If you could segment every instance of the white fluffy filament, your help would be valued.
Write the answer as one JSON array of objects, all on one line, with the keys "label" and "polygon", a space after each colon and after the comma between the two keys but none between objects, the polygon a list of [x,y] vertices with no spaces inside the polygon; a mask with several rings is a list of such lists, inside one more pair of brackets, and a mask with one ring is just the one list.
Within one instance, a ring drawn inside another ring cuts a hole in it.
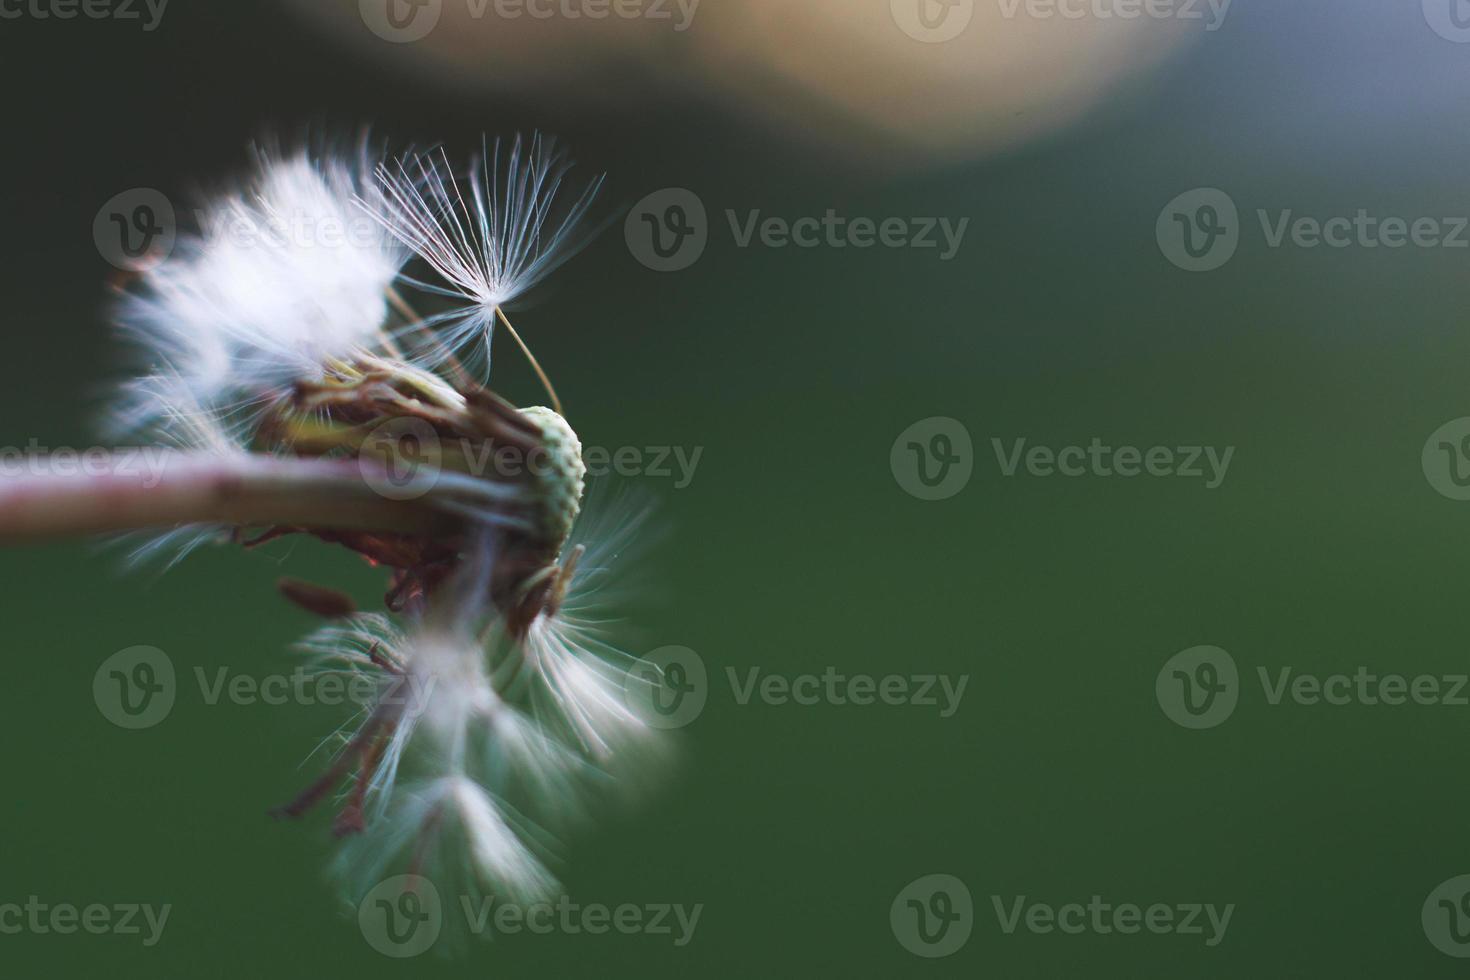
[{"label": "white fluffy filament", "polygon": [[498,309],[525,293],[574,254],[582,242],[575,235],[602,184],[601,176],[592,179],[569,204],[559,201],[572,165],[549,138],[536,134],[527,143],[517,136],[507,150],[499,140],[483,146],[463,181],[455,176],[444,151],[416,154],[379,168],[380,203],[372,208],[391,235],[425,261],[443,279],[445,286],[407,280],[425,291],[459,300],[463,304],[423,322],[437,331],[434,342],[417,350],[421,357],[442,360],[446,352],[483,357],[488,375],[491,342]]}]

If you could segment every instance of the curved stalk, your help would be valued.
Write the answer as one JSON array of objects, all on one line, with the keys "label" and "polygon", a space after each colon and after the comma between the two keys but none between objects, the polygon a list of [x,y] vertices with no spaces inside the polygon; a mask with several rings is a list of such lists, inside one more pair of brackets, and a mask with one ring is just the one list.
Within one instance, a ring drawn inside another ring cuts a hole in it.
[{"label": "curved stalk", "polygon": [[308,527],[435,535],[452,531],[458,522],[424,497],[411,500],[391,500],[374,490],[360,461],[247,455],[216,458],[178,453],[152,460],[146,468],[134,457],[114,455],[89,460],[88,472],[45,472],[0,478],[0,544],[54,537],[173,527],[190,524]]}]

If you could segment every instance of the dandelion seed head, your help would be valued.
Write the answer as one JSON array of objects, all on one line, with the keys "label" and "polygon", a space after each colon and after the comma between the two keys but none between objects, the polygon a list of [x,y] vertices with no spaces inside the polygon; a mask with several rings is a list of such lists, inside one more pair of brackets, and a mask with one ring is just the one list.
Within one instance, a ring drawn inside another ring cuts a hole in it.
[{"label": "dandelion seed head", "polygon": [[[603,521],[583,514],[586,469],[579,437],[557,410],[516,407],[471,381],[456,359],[467,354],[487,358],[500,307],[522,296],[578,250],[578,227],[599,189],[601,177],[570,190],[570,163],[549,138],[483,146],[464,177],[455,174],[443,152],[408,154],[390,165],[337,154],[259,150],[254,176],[201,211],[200,227],[119,302],[117,321],[147,354],[148,368],[114,402],[111,427],[189,454],[226,460],[225,475],[267,462],[287,471],[314,460],[326,490],[290,483],[290,499],[322,491],[330,509],[344,499],[372,514],[360,525],[296,511],[229,532],[262,530],[249,544],[300,532],[346,546],[393,571],[384,613],[351,613],[314,632],[301,645],[315,671],[366,682],[372,697],[317,748],[332,747],[326,773],[280,813],[298,817],[335,791],[340,795],[335,833],[349,838],[339,869],[352,880],[370,882],[394,862],[412,871],[465,871],[511,900],[536,901],[556,886],[544,863],[552,831],[582,818],[610,786],[633,787],[660,757],[658,735],[625,697],[634,658],[614,647],[602,607],[612,561],[637,533],[638,519]],[[434,464],[413,471],[424,497],[388,497],[373,480],[389,467],[370,457],[363,433],[406,420]],[[505,447],[520,452],[525,473],[489,476],[442,463]],[[451,308],[422,320],[393,290],[400,280],[451,302]],[[189,548],[224,529],[187,526],[169,530],[152,546]],[[440,280],[430,284],[401,275],[411,253]],[[366,507],[361,477],[396,509]]]}]

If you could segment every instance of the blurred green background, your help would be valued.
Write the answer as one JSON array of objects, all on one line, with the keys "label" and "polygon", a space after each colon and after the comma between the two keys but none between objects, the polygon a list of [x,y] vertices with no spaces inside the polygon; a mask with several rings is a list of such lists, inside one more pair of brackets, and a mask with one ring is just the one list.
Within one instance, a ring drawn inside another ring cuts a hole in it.
[{"label": "blurred green background", "polygon": [[[683,768],[648,808],[608,819],[568,847],[561,880],[577,902],[704,904],[692,943],[645,935],[513,935],[446,957],[391,961],[370,948],[323,874],[332,849],[324,814],[294,826],[265,816],[317,771],[304,756],[342,717],[331,707],[207,706],[192,681],[194,667],[260,676],[296,666],[289,646],[314,624],[274,595],[278,574],[346,583],[370,599],[380,580],[349,557],[304,542],[250,554],[206,549],[166,575],[125,573],[121,553],[77,542],[0,554],[9,665],[1,724],[9,802],[0,809],[0,901],[172,903],[161,943],[116,936],[0,935],[0,973],[7,977],[512,976],[1434,977],[1464,973],[1425,938],[1419,908],[1439,882],[1470,871],[1463,765],[1470,706],[1269,705],[1255,672],[1463,674],[1470,505],[1439,496],[1421,471],[1420,448],[1439,425],[1470,413],[1465,249],[1268,248],[1254,214],[1448,216],[1468,214],[1470,48],[1436,35],[1415,3],[1238,1],[1227,22],[1059,132],[986,158],[911,159],[873,174],[857,149],[816,149],[752,116],[679,98],[579,106],[556,98],[437,85],[314,31],[278,6],[174,1],[157,32],[86,21],[0,21],[0,76],[8,82],[4,279],[11,368],[0,401],[0,442],[83,446],[119,362],[90,223],[109,196],[142,185],[181,197],[242,167],[245,141],[269,127],[376,125],[383,135],[469,148],[480,134],[541,127],[564,136],[587,167],[609,171],[606,214],[665,186],[694,189],[712,215],[709,250],[687,271],[659,275],[633,259],[618,219],[516,320],[556,379],[587,443],[705,448],[691,486],[644,478],[671,533],[639,571],[649,588],[628,647],[690,646],[710,669],[708,707],[681,733]],[[1001,477],[989,440],[1083,445],[1096,436],[1111,444],[1235,446],[1227,481],[1211,492],[1194,480]],[[723,214],[758,208],[769,214],[971,218],[963,249],[948,263],[931,251],[737,248]],[[1235,903],[1227,937],[1212,949],[1199,936],[1004,934],[991,901],[1086,902],[1096,893],[1111,903]],[[725,670],[818,674],[830,665],[847,674],[969,674],[961,708],[738,705]],[[185,681],[171,716],[145,732],[114,728],[91,700],[92,673],[113,652],[142,643],[166,650]],[[1187,274],[1160,253],[1154,223],[1166,201],[1197,186],[1227,190],[1245,226],[1237,255],[1214,273]],[[1160,711],[1154,679],[1170,655],[1203,643],[1228,649],[1243,674],[1239,708],[1218,728],[1188,732]],[[975,440],[974,478],[948,501],[915,500],[894,479],[888,452],[901,430],[932,415],[960,419]],[[888,907],[910,881],[936,872],[960,877],[975,898],[974,933],[945,959],[917,959],[893,935]],[[536,400],[533,378],[508,355],[497,383],[515,399]]]}]

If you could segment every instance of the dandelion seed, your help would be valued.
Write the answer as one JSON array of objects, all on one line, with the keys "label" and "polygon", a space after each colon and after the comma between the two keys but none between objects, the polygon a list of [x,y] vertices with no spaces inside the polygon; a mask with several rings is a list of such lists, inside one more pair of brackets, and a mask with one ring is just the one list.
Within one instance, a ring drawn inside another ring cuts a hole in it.
[{"label": "dandelion seed", "polygon": [[489,374],[493,333],[498,320],[512,333],[550,391],[549,381],[503,313],[504,306],[527,292],[585,245],[577,232],[604,179],[596,176],[568,203],[559,201],[573,165],[550,138],[535,134],[527,144],[518,135],[505,152],[500,141],[484,145],[463,181],[456,177],[444,151],[418,154],[379,169],[380,201],[369,206],[395,238],[423,259],[442,280],[444,285],[408,280],[420,290],[461,301],[462,305],[423,321],[435,331],[432,342],[418,346],[420,355],[440,361],[450,353],[483,360],[485,377]]}]

